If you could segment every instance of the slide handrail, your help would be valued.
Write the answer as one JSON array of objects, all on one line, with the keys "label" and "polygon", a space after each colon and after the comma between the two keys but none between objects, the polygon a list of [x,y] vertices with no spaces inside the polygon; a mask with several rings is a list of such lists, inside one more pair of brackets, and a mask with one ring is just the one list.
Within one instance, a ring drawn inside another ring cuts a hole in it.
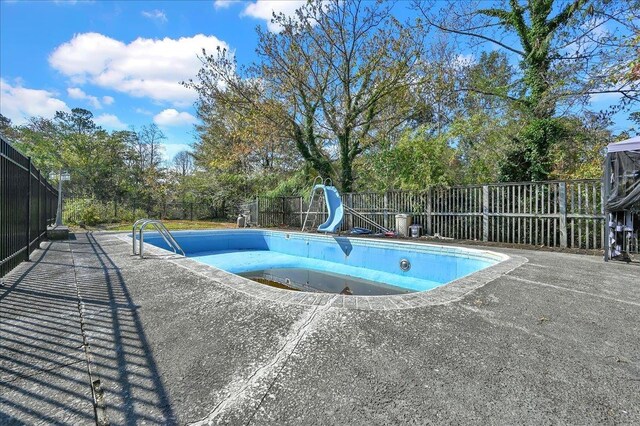
[{"label": "slide handrail", "polygon": [[344,206],[345,211],[350,214],[357,217],[362,220],[369,225],[378,229],[385,233],[390,232],[392,232],[390,230],[378,224],[371,219],[361,214],[352,208],[348,207],[349,206]]}]

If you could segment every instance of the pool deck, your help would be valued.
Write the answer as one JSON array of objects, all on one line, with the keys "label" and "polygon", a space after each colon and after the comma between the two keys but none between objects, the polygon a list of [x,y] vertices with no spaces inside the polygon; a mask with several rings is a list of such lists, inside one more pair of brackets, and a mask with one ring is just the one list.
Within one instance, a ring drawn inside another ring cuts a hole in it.
[{"label": "pool deck", "polygon": [[130,246],[114,233],[76,233],[73,240],[45,243],[7,277],[0,291],[0,424],[107,424],[367,424],[640,424],[640,265],[609,262],[595,256],[514,249],[488,248],[524,260],[451,301],[381,309],[336,306],[333,299],[319,299],[307,304],[258,296],[236,288],[226,273],[197,270],[177,260],[157,256],[143,261],[130,255]]}]

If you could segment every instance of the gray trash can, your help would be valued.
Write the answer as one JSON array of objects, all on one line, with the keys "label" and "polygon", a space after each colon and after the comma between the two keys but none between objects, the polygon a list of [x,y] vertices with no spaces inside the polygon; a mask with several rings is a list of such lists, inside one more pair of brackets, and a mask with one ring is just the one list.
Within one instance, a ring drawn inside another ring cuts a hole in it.
[{"label": "gray trash can", "polygon": [[412,223],[412,214],[396,214],[395,219],[396,217],[396,229],[397,233],[401,236],[407,237],[409,234],[409,227]]},{"label": "gray trash can", "polygon": [[409,227],[410,229],[410,234],[412,238],[419,238],[421,234],[421,232],[422,226],[418,224],[414,224]]}]

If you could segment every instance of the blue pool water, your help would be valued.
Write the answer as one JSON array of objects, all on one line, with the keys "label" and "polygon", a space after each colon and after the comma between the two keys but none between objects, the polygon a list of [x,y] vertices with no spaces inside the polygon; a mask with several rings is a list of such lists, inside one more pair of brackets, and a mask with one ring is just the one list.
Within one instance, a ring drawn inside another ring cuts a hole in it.
[{"label": "blue pool water", "polygon": [[[172,234],[190,258],[232,273],[251,278],[264,278],[284,283],[291,287],[307,291],[341,292],[348,283],[350,294],[393,294],[429,290],[470,274],[499,262],[505,258],[496,253],[470,249],[385,240],[262,230],[223,230],[219,231],[179,231]],[[145,242],[161,248],[168,249],[161,237],[153,233],[145,233]]]}]

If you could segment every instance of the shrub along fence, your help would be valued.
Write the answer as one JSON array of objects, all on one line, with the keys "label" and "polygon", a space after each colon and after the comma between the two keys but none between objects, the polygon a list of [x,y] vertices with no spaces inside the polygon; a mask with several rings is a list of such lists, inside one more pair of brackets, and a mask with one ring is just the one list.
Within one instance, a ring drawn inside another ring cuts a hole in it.
[{"label": "shrub along fence", "polygon": [[93,225],[104,223],[132,222],[140,218],[147,218],[177,220],[207,220],[230,217],[235,211],[231,212],[226,208],[199,202],[155,202],[150,205],[128,200],[99,200],[91,198],[72,196],[64,196],[63,201],[63,219],[65,223]]},{"label": "shrub along fence", "polygon": [[58,192],[33,165],[30,158],[26,157],[10,145],[8,141],[0,135],[0,278],[5,275],[22,261],[29,260],[30,253],[36,248],[46,235],[47,226],[54,221],[57,207]]},{"label": "shrub along fence", "polygon": [[[605,243],[603,205],[601,182],[596,180],[526,182],[427,188],[423,191],[391,191],[384,193],[347,193],[341,195],[343,203],[366,217],[387,228],[392,229],[396,228],[395,215],[399,213],[413,214],[413,223],[420,224],[426,234],[452,238],[528,245],[590,249],[602,249]],[[308,197],[257,197],[257,223],[262,226],[284,226],[301,227],[308,208]],[[326,219],[324,200],[317,196],[311,208],[307,226],[317,226]],[[368,227],[364,221],[346,212],[341,231],[346,231],[354,227]],[[631,242],[631,249],[637,252],[639,248],[637,234]]]}]

